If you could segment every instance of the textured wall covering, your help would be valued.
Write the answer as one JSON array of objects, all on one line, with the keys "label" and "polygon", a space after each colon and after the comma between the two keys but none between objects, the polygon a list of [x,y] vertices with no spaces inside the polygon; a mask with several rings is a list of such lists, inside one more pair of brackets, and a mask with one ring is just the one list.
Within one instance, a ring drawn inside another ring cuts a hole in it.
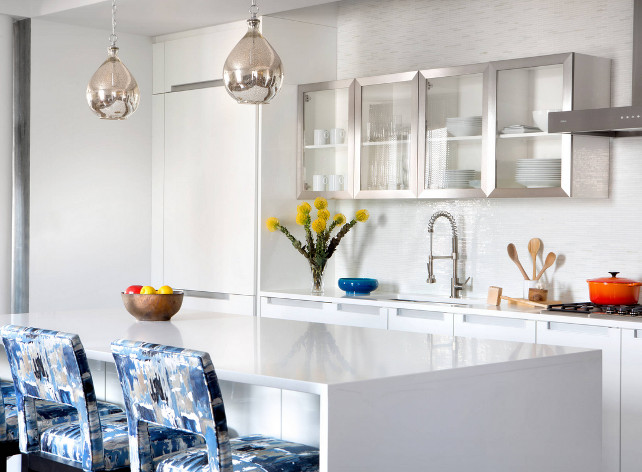
[{"label": "textured wall covering", "polygon": [[[427,223],[433,211],[446,210],[455,215],[460,231],[465,276],[473,276],[473,296],[483,296],[489,285],[503,286],[508,295],[521,295],[522,278],[506,253],[506,244],[514,241],[527,271],[531,268],[526,248],[529,238],[540,237],[544,243],[544,254],[554,250],[561,259],[548,273],[557,299],[588,301],[586,278],[606,275],[608,270],[617,270],[626,276],[642,280],[642,259],[639,244],[642,225],[638,203],[642,198],[642,137],[612,140],[610,198],[605,200],[537,199],[340,202],[334,206],[348,213],[362,206],[370,209],[371,221],[344,240],[336,258],[336,277],[366,276],[379,278],[382,288],[404,292],[449,295],[450,264],[446,261],[435,261],[437,285],[425,284],[428,246]],[[341,3],[338,24],[338,79],[565,52],[579,52],[613,59],[612,104],[618,106],[630,105],[631,77],[632,2],[628,0],[601,1],[505,0],[352,0]],[[450,245],[448,224],[443,220],[435,225],[436,253],[446,253]]]}]

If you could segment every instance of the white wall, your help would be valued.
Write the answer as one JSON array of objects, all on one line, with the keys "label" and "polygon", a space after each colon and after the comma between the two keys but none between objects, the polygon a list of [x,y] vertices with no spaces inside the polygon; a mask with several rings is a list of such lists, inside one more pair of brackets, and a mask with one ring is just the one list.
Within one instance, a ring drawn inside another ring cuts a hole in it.
[{"label": "white wall", "polygon": [[[520,295],[522,279],[505,252],[507,244],[514,241],[528,272],[527,242],[531,237],[540,237],[544,243],[544,254],[554,250],[563,260],[549,273],[555,286],[555,298],[588,302],[587,278],[609,275],[607,271],[620,271],[621,275],[642,280],[640,237],[642,233],[639,204],[642,199],[642,137],[612,140],[610,198],[606,200],[543,199],[411,201],[366,201],[339,203],[346,214],[359,207],[369,208],[371,220],[344,239],[336,255],[336,277],[365,276],[379,278],[382,290],[449,295],[450,264],[444,260],[435,263],[438,284],[425,284],[428,246],[427,224],[432,212],[444,209],[454,214],[459,224],[465,260],[465,275],[474,278],[474,295],[483,297],[489,285],[503,286],[507,295]],[[613,59],[612,102],[614,106],[630,105],[631,93],[632,2],[628,0],[599,1],[595,0],[512,0],[471,1],[467,0],[348,0],[340,3],[338,25],[338,79],[574,51]],[[450,250],[447,224],[440,222],[436,226],[436,249],[440,252]]]},{"label": "white wall", "polygon": [[12,202],[12,157],[13,117],[12,106],[13,84],[12,76],[13,72],[12,60],[13,34],[13,21],[9,16],[0,15],[0,313],[9,313],[11,305],[11,274]]},{"label": "white wall", "polygon": [[136,113],[126,121],[106,121],[98,119],[89,109],[85,99],[85,89],[90,78],[107,56],[109,32],[37,20],[32,20],[31,139],[30,311],[123,306],[118,293],[132,283],[147,283],[150,276],[152,44],[150,38],[119,33],[120,57],[135,77],[141,90],[141,103]]}]

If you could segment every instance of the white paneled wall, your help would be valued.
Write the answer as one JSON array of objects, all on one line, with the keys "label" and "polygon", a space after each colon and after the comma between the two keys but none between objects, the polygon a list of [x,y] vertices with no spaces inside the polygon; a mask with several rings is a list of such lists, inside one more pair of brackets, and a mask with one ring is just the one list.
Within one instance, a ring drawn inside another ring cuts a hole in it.
[{"label": "white paneled wall", "polygon": [[[369,208],[371,219],[344,239],[336,255],[336,277],[365,276],[379,278],[380,289],[414,293],[449,294],[450,266],[448,261],[435,261],[437,285],[426,285],[426,265],[429,242],[426,227],[432,212],[448,210],[457,218],[466,276],[473,276],[473,296],[483,296],[489,285],[503,286],[508,295],[521,295],[522,277],[505,252],[508,242],[515,243],[528,273],[530,266],[526,245],[531,237],[541,237],[544,254],[554,250],[559,256],[559,262],[548,271],[548,281],[554,285],[553,297],[566,300],[588,301],[587,278],[606,275],[607,271],[619,271],[625,276],[642,280],[642,253],[639,242],[642,231],[639,203],[642,199],[642,138],[619,138],[612,141],[610,197],[606,200],[534,199],[411,201],[340,201],[337,206],[347,214],[361,207]],[[631,93],[632,2],[628,0],[598,1],[518,0],[507,2],[503,0],[472,1],[468,0],[348,0],[340,4],[338,24],[338,79],[574,51],[613,59],[612,106],[630,105]],[[450,244],[448,224],[440,220],[435,227],[435,251],[448,254]]]},{"label": "white paneled wall", "polygon": [[147,283],[150,275],[152,46],[150,38],[127,34],[119,34],[120,57],[135,77],[141,90],[141,103],[137,112],[125,121],[101,120],[93,114],[86,103],[85,92],[88,81],[107,56],[109,32],[33,19],[32,25],[31,132],[30,311],[123,306],[118,292],[134,283]]}]

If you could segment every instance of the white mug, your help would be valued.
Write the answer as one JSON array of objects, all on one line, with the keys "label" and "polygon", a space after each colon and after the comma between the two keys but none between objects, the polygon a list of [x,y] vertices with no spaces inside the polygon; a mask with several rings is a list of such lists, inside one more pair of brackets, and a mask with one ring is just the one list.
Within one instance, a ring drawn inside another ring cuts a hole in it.
[{"label": "white mug", "polygon": [[330,130],[330,134],[329,138],[330,140],[330,144],[343,144],[345,140],[345,130],[341,128],[335,128]]},{"label": "white mug", "polygon": [[328,177],[325,175],[313,175],[313,191],[325,191],[328,183]]},{"label": "white mug", "polygon": [[324,145],[328,144],[328,140],[330,134],[328,130],[320,129],[315,129],[314,132],[314,145]]},{"label": "white mug", "polygon": [[331,191],[341,191],[343,190],[344,180],[344,176],[342,175],[329,175],[328,178],[328,190]]}]

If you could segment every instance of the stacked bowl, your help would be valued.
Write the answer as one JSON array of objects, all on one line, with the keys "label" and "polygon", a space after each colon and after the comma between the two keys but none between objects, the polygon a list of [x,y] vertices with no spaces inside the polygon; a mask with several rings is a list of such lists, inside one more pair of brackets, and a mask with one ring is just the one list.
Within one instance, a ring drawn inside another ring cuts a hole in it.
[{"label": "stacked bowl", "polygon": [[456,137],[469,136],[477,136],[482,134],[482,116],[473,116],[471,117],[454,117],[446,119],[446,126],[449,134]]},{"label": "stacked bowl", "polygon": [[561,187],[561,159],[557,159],[521,159],[517,161],[515,178],[516,182],[529,188]]}]

